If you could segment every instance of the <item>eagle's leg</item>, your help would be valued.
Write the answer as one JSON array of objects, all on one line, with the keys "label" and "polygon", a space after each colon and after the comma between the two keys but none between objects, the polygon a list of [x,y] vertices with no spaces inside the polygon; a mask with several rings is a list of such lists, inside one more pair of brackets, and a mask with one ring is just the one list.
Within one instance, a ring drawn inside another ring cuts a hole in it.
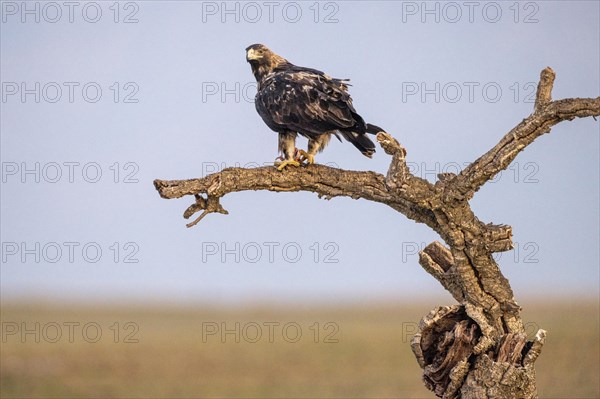
[{"label": "eagle's leg", "polygon": [[279,171],[282,171],[285,167],[289,165],[298,167],[301,164],[295,158],[296,147],[295,146],[295,141],[297,134],[292,132],[287,132],[283,133],[279,133],[279,150],[282,154],[283,158],[283,162],[276,162],[275,165]]},{"label": "eagle's leg", "polygon": [[314,164],[315,162],[314,160],[316,153],[322,151],[329,141],[331,135],[329,133],[325,133],[320,135],[315,138],[309,138],[308,145],[308,152],[299,149],[300,158],[300,162],[305,162],[305,160],[307,164]]}]

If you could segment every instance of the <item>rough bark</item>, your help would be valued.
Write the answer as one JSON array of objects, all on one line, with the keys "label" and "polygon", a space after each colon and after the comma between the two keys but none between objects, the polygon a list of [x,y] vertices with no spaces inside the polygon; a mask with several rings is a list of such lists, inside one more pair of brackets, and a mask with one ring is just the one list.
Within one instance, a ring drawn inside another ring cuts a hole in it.
[{"label": "rough bark", "polygon": [[393,156],[386,176],[369,171],[357,172],[316,165],[294,168],[280,172],[274,166],[249,169],[229,168],[202,178],[176,181],[155,180],[154,184],[161,197],[169,199],[193,194],[196,200],[184,213],[185,219],[202,210],[201,215],[187,226],[192,226],[209,213],[226,213],[219,200],[229,193],[250,190],[289,191],[311,191],[326,199],[341,196],[378,202],[389,206],[413,220],[427,225],[437,232],[445,243],[433,242],[421,252],[419,262],[457,301],[458,305],[434,309],[421,321],[420,332],[412,340],[412,349],[423,371],[424,384],[438,396],[446,398],[532,398],[537,396],[534,365],[544,343],[546,332],[540,329],[533,341],[527,341],[518,306],[508,281],[502,274],[491,254],[512,249],[512,230],[510,226],[484,223],[475,216],[468,202],[482,186],[510,164],[521,151],[556,124],[576,118],[600,115],[600,98],[580,98],[552,101],[551,95],[555,74],[549,67],[542,71],[536,97],[534,112],[512,129],[490,150],[458,174],[441,174],[435,185],[411,174],[406,163],[406,150],[390,134],[379,132],[377,140],[386,153]]}]

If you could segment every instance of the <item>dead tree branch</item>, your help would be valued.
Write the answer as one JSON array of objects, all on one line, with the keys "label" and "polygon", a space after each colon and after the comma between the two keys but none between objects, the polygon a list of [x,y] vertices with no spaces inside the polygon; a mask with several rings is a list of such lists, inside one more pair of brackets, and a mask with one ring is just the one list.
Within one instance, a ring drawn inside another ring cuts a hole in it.
[{"label": "dead tree branch", "polygon": [[349,171],[318,165],[294,168],[280,172],[274,167],[263,167],[251,169],[229,168],[202,178],[185,180],[155,180],[154,184],[161,197],[168,199],[194,195],[196,200],[184,213],[185,219],[202,210],[201,216],[187,226],[193,226],[209,213],[226,213],[219,200],[229,193],[252,190],[265,190],[278,192],[311,191],[326,199],[342,196],[378,202],[389,206],[413,220],[427,225],[437,232],[445,243],[433,242],[420,253],[419,264],[450,292],[460,305],[435,309],[421,321],[420,332],[413,339],[412,348],[423,371],[425,385],[440,397],[455,398],[536,397],[534,364],[545,341],[546,331],[540,330],[532,342],[527,341],[518,306],[508,281],[502,274],[491,254],[512,249],[512,230],[510,226],[483,223],[474,214],[468,202],[481,187],[498,173],[508,167],[515,157],[537,138],[559,123],[579,118],[600,115],[600,98],[577,98],[552,101],[551,96],[555,73],[549,68],[542,70],[536,97],[534,112],[511,130],[490,150],[463,170],[459,175],[441,174],[435,185],[412,174],[406,164],[406,151],[395,138],[384,132],[377,134],[377,140],[386,153],[392,156],[387,175],[366,171]]},{"label": "dead tree branch", "polygon": [[584,99],[580,98],[551,101],[551,93],[555,77],[553,70],[548,67],[541,72],[540,81],[537,89],[534,112],[504,136],[497,145],[462,171],[453,185],[460,197],[470,199],[477,190],[499,172],[507,168],[517,155],[537,138],[543,134],[550,132],[551,127],[563,121],[570,121],[577,117],[598,116],[599,99]]}]

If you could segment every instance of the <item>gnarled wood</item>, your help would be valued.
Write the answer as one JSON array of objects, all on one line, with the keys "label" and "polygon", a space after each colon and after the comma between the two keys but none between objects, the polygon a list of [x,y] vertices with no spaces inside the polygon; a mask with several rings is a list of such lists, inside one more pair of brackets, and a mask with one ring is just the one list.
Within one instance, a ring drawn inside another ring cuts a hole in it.
[{"label": "gnarled wood", "polygon": [[326,199],[342,196],[378,202],[389,206],[413,220],[427,225],[437,232],[445,243],[433,242],[420,253],[419,264],[448,290],[460,305],[437,308],[424,318],[411,345],[419,364],[423,368],[425,385],[442,398],[532,398],[536,396],[534,364],[545,341],[546,331],[540,330],[533,341],[527,341],[518,306],[508,281],[502,274],[491,254],[512,249],[512,230],[510,226],[484,223],[475,216],[468,202],[481,186],[507,167],[523,149],[558,123],[576,118],[600,115],[600,98],[581,98],[552,101],[551,95],[555,74],[549,67],[541,72],[533,113],[508,132],[494,147],[467,167],[459,174],[441,174],[435,185],[412,174],[406,164],[407,152],[394,137],[384,132],[377,134],[377,140],[386,153],[392,157],[387,174],[343,170],[320,165],[313,165],[278,171],[275,167],[245,168],[229,168],[199,179],[177,180],[155,180],[154,184],[161,197],[169,199],[193,194],[196,200],[184,213],[185,219],[202,210],[201,216],[187,226],[193,226],[209,213],[227,213],[219,201],[222,197],[231,193],[250,190],[266,190],[278,192],[311,191]]}]

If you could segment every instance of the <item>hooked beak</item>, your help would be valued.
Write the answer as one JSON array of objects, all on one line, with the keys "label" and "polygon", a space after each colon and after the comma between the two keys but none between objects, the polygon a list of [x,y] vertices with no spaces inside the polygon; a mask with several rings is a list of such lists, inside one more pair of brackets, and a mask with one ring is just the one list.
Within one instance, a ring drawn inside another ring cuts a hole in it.
[{"label": "hooked beak", "polygon": [[262,57],[260,54],[253,49],[249,49],[246,56],[247,62],[260,60]]}]

